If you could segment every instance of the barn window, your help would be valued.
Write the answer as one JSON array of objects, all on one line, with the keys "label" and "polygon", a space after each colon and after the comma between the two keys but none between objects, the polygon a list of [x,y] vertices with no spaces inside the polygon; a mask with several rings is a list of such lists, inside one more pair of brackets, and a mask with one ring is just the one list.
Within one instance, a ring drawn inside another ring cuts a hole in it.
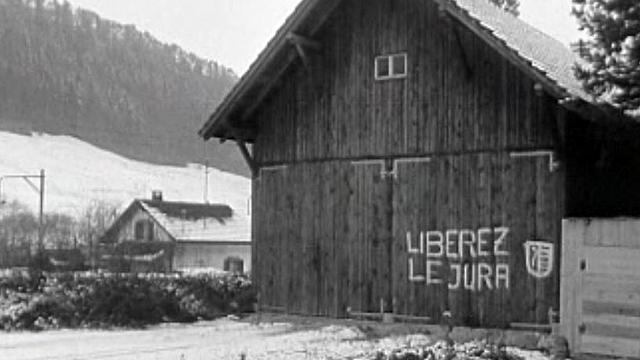
[{"label": "barn window", "polygon": [[384,55],[376,57],[375,62],[375,76],[376,80],[383,80],[403,78],[407,76],[407,53],[402,53],[400,54]]}]

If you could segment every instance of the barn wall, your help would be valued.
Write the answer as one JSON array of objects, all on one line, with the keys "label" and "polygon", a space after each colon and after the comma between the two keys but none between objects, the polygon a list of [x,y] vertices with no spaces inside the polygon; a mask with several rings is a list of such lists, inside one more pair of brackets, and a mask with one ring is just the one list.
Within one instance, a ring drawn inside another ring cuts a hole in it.
[{"label": "barn wall", "polygon": [[[345,316],[348,310],[369,312],[383,310],[400,314],[428,316],[439,322],[444,311],[450,311],[457,324],[505,327],[514,322],[547,323],[549,309],[558,309],[559,274],[557,264],[561,219],[564,214],[564,169],[551,169],[549,157],[511,157],[513,151],[556,149],[558,136],[554,133],[557,107],[548,97],[536,95],[533,82],[465,28],[442,20],[433,2],[416,0],[344,1],[316,38],[324,45],[320,53],[310,55],[311,67],[293,66],[256,116],[260,131],[253,152],[262,172],[254,181],[253,226],[254,277],[264,305],[283,307],[289,312],[318,315]],[[374,82],[374,59],[376,55],[408,51],[409,75],[405,80]],[[537,262],[534,254],[547,245],[553,249],[550,257],[541,256],[545,263]],[[396,168],[396,178],[383,174]]]},{"label": "barn wall", "polygon": [[353,311],[378,312],[382,300],[386,311],[400,314],[427,316],[439,321],[443,311],[451,311],[456,323],[471,325],[504,326],[514,322],[546,323],[549,309],[558,307],[558,255],[550,258],[551,272],[538,277],[528,272],[525,246],[527,242],[544,242],[558,251],[562,200],[562,176],[558,173],[550,173],[548,159],[512,159],[507,155],[478,154],[471,156],[454,155],[435,159],[430,162],[399,165],[399,177],[395,180],[381,178],[379,166],[354,164],[348,161],[331,161],[319,163],[290,165],[285,169],[263,172],[257,183],[254,201],[254,272],[263,304],[283,308],[292,313],[335,316],[345,316],[348,308]]},{"label": "barn wall", "polygon": [[224,268],[224,260],[229,257],[238,257],[242,259],[244,263],[244,271],[251,271],[251,248],[250,244],[240,245],[205,243],[186,243],[180,242],[176,244],[173,263],[174,270],[178,271],[197,268],[215,268],[221,270]]},{"label": "barn wall", "polygon": [[[553,121],[556,106],[535,95],[534,82],[463,26],[442,19],[434,2],[415,0],[385,0],[375,1],[355,0],[345,1],[316,36],[324,48],[318,53],[310,52],[310,69],[298,62],[284,75],[280,86],[265,103],[255,118],[260,133],[255,144],[257,162],[264,164],[273,164],[316,160],[424,154],[459,153],[503,149],[525,149],[555,146],[549,121]],[[374,81],[374,59],[377,55],[407,51],[409,76],[404,80]]]}]

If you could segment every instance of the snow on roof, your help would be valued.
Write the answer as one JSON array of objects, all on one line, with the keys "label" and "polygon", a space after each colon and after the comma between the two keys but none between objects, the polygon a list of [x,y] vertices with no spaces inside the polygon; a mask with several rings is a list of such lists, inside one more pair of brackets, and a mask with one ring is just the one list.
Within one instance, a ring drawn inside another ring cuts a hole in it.
[{"label": "snow on roof", "polygon": [[233,216],[233,210],[228,205],[220,204],[191,203],[181,202],[153,201],[154,200],[142,200],[142,202],[157,209],[169,217],[178,218],[183,218],[191,220],[196,220],[204,218],[214,218],[223,221],[223,219],[230,218]]},{"label": "snow on roof", "polygon": [[581,59],[561,42],[492,4],[488,1],[468,0],[452,0],[458,7],[468,13],[470,17],[476,20],[496,38],[504,42],[507,47],[514,51],[522,58],[530,62],[533,67],[541,72],[572,96],[577,97],[589,102],[593,102],[593,98],[584,91],[579,81],[575,78],[573,68],[576,63],[582,63]]},{"label": "snow on roof", "polygon": [[155,201],[139,200],[140,205],[172,236],[179,242],[249,242],[251,238],[250,233],[250,222],[248,217],[236,215],[228,205]]}]

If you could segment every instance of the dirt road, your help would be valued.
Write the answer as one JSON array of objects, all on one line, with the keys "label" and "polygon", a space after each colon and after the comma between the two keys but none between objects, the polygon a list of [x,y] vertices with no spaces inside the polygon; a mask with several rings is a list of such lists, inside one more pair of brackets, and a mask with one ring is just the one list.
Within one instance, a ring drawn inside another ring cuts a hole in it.
[{"label": "dirt road", "polygon": [[[433,340],[426,336],[405,331],[403,335],[376,334],[372,339],[365,326],[352,323],[338,323],[322,320],[312,320],[304,322],[263,322],[259,324],[229,319],[187,325],[171,324],[138,331],[98,331],[68,330],[34,333],[0,334],[0,360],[92,360],[104,359],[141,360],[240,360],[244,353],[246,360],[263,359],[297,359],[368,359],[380,349],[392,349],[410,345],[427,345]],[[541,356],[530,357],[526,359],[546,359]]]},{"label": "dirt road", "polygon": [[[365,341],[365,335],[356,328],[343,326],[301,327],[286,323],[266,323],[258,325],[226,319],[216,321],[187,325],[170,324],[141,331],[58,331],[34,333],[0,334],[0,360],[65,360],[78,359],[169,360],[240,359],[242,354],[246,354],[246,359],[340,359],[357,357],[374,352],[378,341]],[[429,341],[425,336],[421,341]]]}]

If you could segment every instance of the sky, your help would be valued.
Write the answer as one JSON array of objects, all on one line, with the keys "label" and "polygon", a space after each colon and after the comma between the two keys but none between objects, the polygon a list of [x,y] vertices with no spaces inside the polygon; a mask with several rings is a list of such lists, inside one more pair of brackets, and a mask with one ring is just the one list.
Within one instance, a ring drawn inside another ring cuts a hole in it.
[{"label": "sky", "polygon": [[[75,7],[80,7],[94,11],[102,17],[126,24],[133,24],[139,29],[150,32],[153,36],[164,42],[175,43],[186,50],[206,59],[214,60],[232,69],[240,76],[255,59],[295,7],[301,0],[68,0]],[[521,0],[521,18],[568,45],[579,37],[575,20],[570,16],[571,0]]]}]

